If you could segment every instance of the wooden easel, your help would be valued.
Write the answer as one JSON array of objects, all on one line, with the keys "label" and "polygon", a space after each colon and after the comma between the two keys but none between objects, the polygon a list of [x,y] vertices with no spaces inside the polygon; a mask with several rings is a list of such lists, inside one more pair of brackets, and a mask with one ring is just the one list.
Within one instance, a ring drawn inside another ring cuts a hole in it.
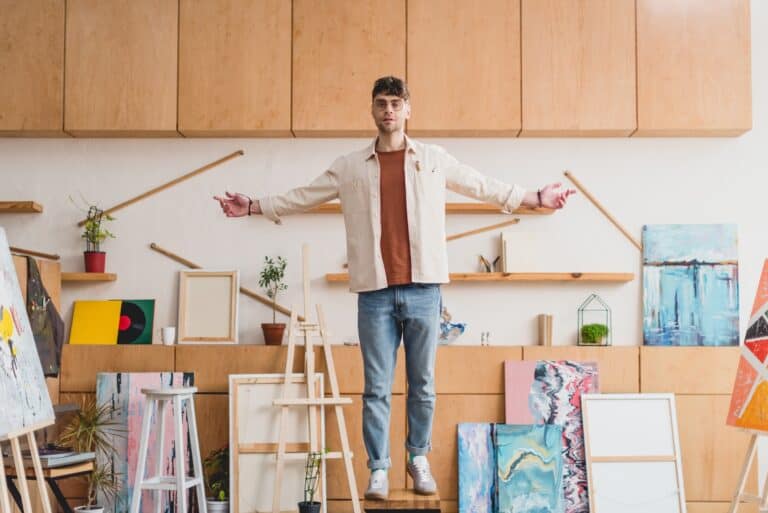
[{"label": "wooden easel", "polygon": [[[48,513],[52,512],[43,471],[34,434],[35,431],[53,424],[53,422],[49,421],[18,432],[3,436],[0,441],[9,441],[18,482],[18,488],[21,496],[22,504],[25,513],[32,513],[32,503],[26,478],[26,472],[22,455],[20,441],[21,437],[26,436],[28,449],[31,455],[43,513]],[[11,513],[11,507],[5,472],[5,464],[3,460],[2,451],[0,451],[0,513]]]},{"label": "wooden easel", "polygon": [[[292,311],[288,335],[288,347],[285,374],[285,385],[289,384],[289,379],[293,374],[293,363],[296,340],[303,336],[305,349],[305,361],[303,373],[306,377],[307,389],[307,399],[286,399],[285,394],[288,386],[283,388],[283,398],[273,401],[280,409],[280,426],[272,513],[280,513],[280,497],[282,486],[282,477],[286,455],[285,425],[288,407],[302,406],[308,408],[310,451],[315,452],[320,450],[318,439],[318,408],[333,406],[336,416],[342,448],[341,452],[322,452],[321,456],[322,460],[333,459],[343,459],[354,513],[362,513],[352,463],[352,458],[342,406],[352,404],[352,400],[340,396],[330,343],[328,337],[322,306],[316,304],[318,323],[300,322],[295,307]],[[315,374],[314,336],[321,337],[331,394],[329,398],[317,397],[315,390]],[[303,271],[304,318],[308,318],[310,309],[309,260],[309,250],[306,244],[302,247]],[[326,426],[319,426],[324,434]]]},{"label": "wooden easel", "polygon": [[764,484],[761,495],[749,494],[744,492],[748,478],[750,470],[754,461],[756,461],[758,440],[762,436],[766,436],[765,432],[754,430],[746,430],[751,436],[747,451],[735,494],[734,494],[729,513],[736,513],[741,502],[754,503],[759,504],[759,511],[765,511],[768,507],[768,478]]}]

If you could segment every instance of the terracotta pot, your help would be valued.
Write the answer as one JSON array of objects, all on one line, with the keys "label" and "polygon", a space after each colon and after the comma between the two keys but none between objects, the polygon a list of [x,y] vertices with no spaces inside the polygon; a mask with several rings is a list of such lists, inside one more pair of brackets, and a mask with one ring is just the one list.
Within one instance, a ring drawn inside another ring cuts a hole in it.
[{"label": "terracotta pot", "polygon": [[282,345],[283,335],[287,324],[281,323],[262,323],[262,328],[264,335],[266,345]]},{"label": "terracotta pot", "polygon": [[89,251],[84,252],[85,268],[85,272],[99,273],[103,273],[105,270],[105,263],[106,253],[101,251],[97,252]]}]

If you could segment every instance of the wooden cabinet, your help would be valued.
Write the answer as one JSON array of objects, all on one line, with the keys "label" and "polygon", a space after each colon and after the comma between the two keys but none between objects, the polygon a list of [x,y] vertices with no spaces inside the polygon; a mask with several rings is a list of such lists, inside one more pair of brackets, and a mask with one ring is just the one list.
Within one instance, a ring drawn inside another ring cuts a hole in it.
[{"label": "wooden cabinet", "polygon": [[704,2],[692,2],[688,0],[637,0],[638,136],[736,135],[751,129],[750,0],[708,0]]},{"label": "wooden cabinet", "polygon": [[181,0],[179,10],[179,64],[178,123],[179,131],[186,136],[291,136],[291,0],[217,0]]},{"label": "wooden cabinet", "polygon": [[0,0],[0,72],[0,135],[21,136],[42,136],[47,137],[63,135],[64,28],[65,0]]},{"label": "wooden cabinet", "polygon": [[467,2],[463,0],[408,0],[407,52],[407,78],[413,101],[411,118],[408,124],[408,133],[419,136],[516,136],[520,130],[520,0],[489,0],[481,2]]},{"label": "wooden cabinet", "polygon": [[66,15],[65,130],[77,136],[163,136],[176,135],[178,15],[178,0],[68,0]]},{"label": "wooden cabinet", "polygon": [[628,136],[636,129],[635,84],[635,0],[522,0],[521,10],[522,70],[522,136]]},{"label": "wooden cabinet", "polygon": [[344,0],[293,0],[293,101],[292,124],[294,134],[298,136],[374,136],[376,131],[371,115],[371,90],[376,79],[390,74],[405,79],[405,23],[406,13],[405,0],[358,0],[351,2]]}]

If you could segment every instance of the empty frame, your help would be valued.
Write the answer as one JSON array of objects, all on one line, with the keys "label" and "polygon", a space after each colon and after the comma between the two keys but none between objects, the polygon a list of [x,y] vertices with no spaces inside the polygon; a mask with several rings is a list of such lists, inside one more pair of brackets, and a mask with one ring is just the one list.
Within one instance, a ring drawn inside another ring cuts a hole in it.
[{"label": "empty frame", "polygon": [[686,509],[674,395],[670,394],[582,394],[582,405],[590,510],[594,513],[685,513]]},{"label": "empty frame", "polygon": [[237,328],[239,280],[238,271],[185,270],[180,272],[178,326],[178,343],[212,343],[235,344],[239,341]]}]

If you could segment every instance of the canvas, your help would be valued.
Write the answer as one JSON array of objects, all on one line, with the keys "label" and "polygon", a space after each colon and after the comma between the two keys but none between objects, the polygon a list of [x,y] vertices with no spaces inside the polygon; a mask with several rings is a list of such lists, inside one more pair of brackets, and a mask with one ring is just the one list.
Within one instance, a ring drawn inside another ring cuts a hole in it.
[{"label": "canvas", "polygon": [[643,227],[643,301],[644,313],[643,328],[645,345],[680,346],[734,346],[739,344],[739,303],[737,237],[735,225],[711,224],[707,225],[648,225]]},{"label": "canvas", "polygon": [[585,462],[583,430],[580,401],[581,394],[599,392],[597,364],[592,362],[554,361],[505,361],[505,410],[506,424],[550,424],[562,427],[564,513],[588,513],[587,479]]},{"label": "canvas", "polygon": [[459,513],[496,513],[495,466],[496,453],[494,447],[493,436],[495,425],[490,423],[460,423],[458,427],[458,503]]},{"label": "canvas", "polygon": [[563,429],[559,426],[546,424],[540,425],[519,425],[497,424],[495,428],[497,474],[498,508],[499,513],[559,513],[562,509],[563,488],[562,439]]},{"label": "canvas", "polygon": [[741,356],[734,384],[729,412],[727,419],[727,424],[738,427],[763,431],[768,431],[768,372],[768,304],[768,260],[765,260],[758,286],[745,338],[744,344],[741,348]]},{"label": "canvas", "polygon": [[[192,386],[194,379],[192,373],[152,372],[144,373],[98,373],[96,383],[96,396],[97,404],[111,403],[116,407],[115,418],[122,433],[118,436],[111,437],[116,448],[116,454],[111,460],[114,470],[119,473],[122,484],[120,493],[114,503],[106,501],[104,497],[100,497],[99,501],[106,506],[105,511],[112,513],[128,513],[134,486],[141,432],[141,425],[145,412],[146,400],[140,389],[174,386]],[[163,461],[162,466],[164,475],[174,475],[177,454],[181,454],[185,461],[185,468],[189,469],[191,454],[187,442],[180,452],[176,450],[173,432],[173,417],[172,406],[168,404],[165,411],[166,417]],[[156,473],[157,460],[153,450],[159,433],[159,424],[155,413],[149,439],[150,448],[146,465],[147,475]],[[153,494],[146,492],[142,495],[141,513],[154,513],[156,502]],[[175,492],[162,492],[163,511],[176,511]],[[183,415],[183,430],[185,442],[188,438],[187,407],[185,403]],[[188,503],[194,489],[190,489]]]},{"label": "canvas", "polygon": [[26,308],[4,230],[0,226],[0,404],[2,411],[0,418],[0,439],[10,436],[16,436],[53,423],[55,418],[37,349],[27,314]]}]

